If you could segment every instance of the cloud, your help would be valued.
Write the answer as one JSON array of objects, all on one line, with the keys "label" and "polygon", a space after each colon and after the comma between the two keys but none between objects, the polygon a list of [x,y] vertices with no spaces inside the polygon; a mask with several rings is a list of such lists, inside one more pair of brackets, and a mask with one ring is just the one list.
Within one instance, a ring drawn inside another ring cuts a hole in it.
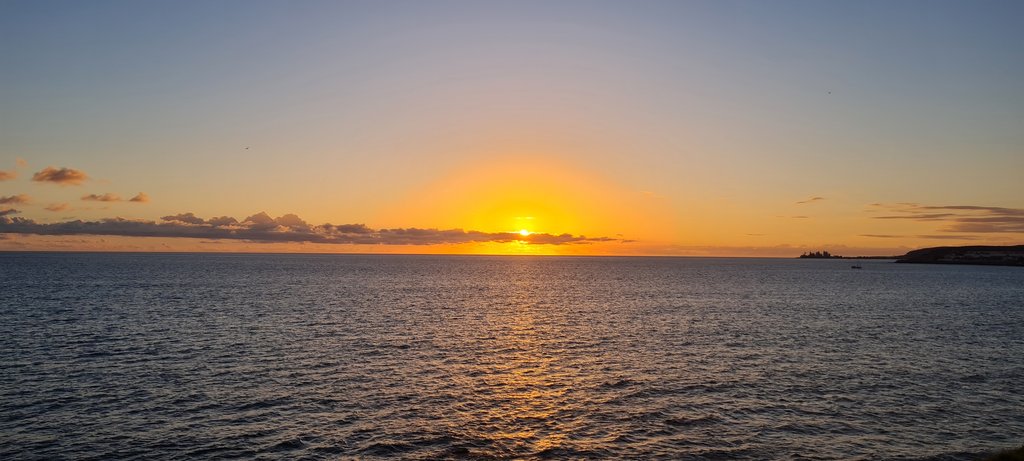
[{"label": "cloud", "polygon": [[23,194],[8,196],[0,196],[0,204],[26,204],[30,202],[31,198],[27,195]]},{"label": "cloud", "polygon": [[[19,210],[6,208],[7,209],[0,209],[0,222],[1,224],[3,219],[10,219],[8,218],[4,218],[8,215],[20,213],[20,211]],[[0,225],[0,228],[2,228],[2,225]]]},{"label": "cloud", "polygon": [[60,203],[58,204],[52,204],[44,208],[45,210],[55,212],[70,210],[70,206],[66,203]]},{"label": "cloud", "polygon": [[223,216],[219,217],[212,218],[206,221],[207,224],[220,227],[234,225],[238,223],[238,222],[234,217]]},{"label": "cloud", "polygon": [[0,170],[0,181],[4,181],[14,179],[18,176],[17,175],[16,171],[8,171]]},{"label": "cloud", "polygon": [[361,224],[334,225],[330,224],[311,225],[294,214],[273,218],[263,211],[239,221],[230,217],[219,217],[206,220],[191,213],[163,216],[160,221],[135,220],[120,218],[110,218],[93,221],[78,220],[53,223],[38,223],[30,219],[11,217],[0,218],[0,233],[48,235],[102,235],[144,237],[176,237],[218,240],[242,240],[256,242],[285,242],[339,244],[405,245],[426,245],[495,242],[500,243],[516,242],[547,245],[586,244],[601,242],[624,242],[624,240],[604,237],[595,238],[565,234],[534,233],[527,236],[514,232],[493,233],[458,229],[429,229],[411,228],[373,229]]},{"label": "cloud", "polygon": [[19,168],[23,168],[28,166],[28,162],[24,159],[19,157],[15,159],[16,167]]},{"label": "cloud", "polygon": [[207,223],[205,220],[194,215],[192,212],[175,215],[161,217],[163,221],[183,223],[185,224],[202,225]]},{"label": "cloud", "polygon": [[801,201],[797,201],[796,204],[805,204],[823,200],[825,200],[825,197],[815,196]]},{"label": "cloud", "polygon": [[889,214],[881,216],[875,216],[874,219],[891,220],[909,220],[921,222],[936,222],[944,225],[937,230],[944,232],[957,233],[1024,233],[1024,209],[1001,207],[970,205],[951,205],[929,206],[912,203],[900,203],[892,205],[878,204],[872,204],[873,207],[885,209]]},{"label": "cloud", "polygon": [[138,194],[128,200],[130,201],[128,202],[147,203],[150,201],[150,197],[146,194],[142,192],[139,192]]},{"label": "cloud", "polygon": [[863,237],[878,238],[911,238],[924,239],[947,240],[978,240],[980,237],[968,235],[941,234],[935,235],[936,234],[922,235],[904,235],[882,234],[859,234]]},{"label": "cloud", "polygon": [[121,201],[121,197],[116,194],[106,193],[101,195],[93,194],[86,195],[80,198],[82,199],[80,200],[87,201],[114,202]]},{"label": "cloud", "polygon": [[62,185],[78,185],[88,179],[88,176],[82,171],[70,168],[57,168],[49,166],[33,175],[32,181],[41,182],[50,182]]},{"label": "cloud", "polygon": [[908,219],[920,221],[940,221],[956,215],[951,213],[934,213],[930,214],[901,215],[880,216],[874,217],[876,219]]},{"label": "cloud", "polygon": [[923,239],[950,240],[979,240],[980,237],[969,235],[953,235],[949,234],[943,235],[927,234],[929,235],[916,235],[915,237]]}]

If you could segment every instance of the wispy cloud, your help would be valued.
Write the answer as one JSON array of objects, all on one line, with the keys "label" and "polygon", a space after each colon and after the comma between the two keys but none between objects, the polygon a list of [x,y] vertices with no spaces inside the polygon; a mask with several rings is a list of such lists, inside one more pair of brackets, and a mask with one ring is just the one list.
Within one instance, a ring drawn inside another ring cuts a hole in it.
[{"label": "wispy cloud", "polygon": [[15,179],[17,175],[16,171],[8,171],[0,170],[0,181],[3,181]]},{"label": "wispy cloud", "polygon": [[872,204],[872,207],[886,211],[889,214],[873,217],[882,220],[908,220],[922,222],[933,222],[942,223],[938,231],[954,233],[1024,233],[1024,209],[1001,207],[970,205],[952,205],[930,206],[913,203],[899,203],[890,205],[884,204]]},{"label": "wispy cloud", "polygon": [[29,203],[31,199],[29,195],[23,194],[8,196],[0,196],[0,204],[25,204]]},{"label": "wispy cloud", "polygon": [[2,229],[3,220],[7,220],[6,216],[14,214],[20,213],[20,211],[15,209],[6,208],[4,209],[0,209],[0,229]]},{"label": "wispy cloud", "polygon": [[861,237],[895,239],[915,238],[920,239],[949,240],[979,240],[979,237],[970,235],[940,234],[912,235],[875,234],[860,234]]},{"label": "wispy cloud", "polygon": [[361,224],[335,225],[331,224],[311,225],[294,214],[273,218],[265,213],[258,213],[240,221],[230,217],[203,219],[190,213],[162,217],[160,221],[135,220],[120,218],[111,218],[94,221],[77,220],[55,223],[39,223],[26,218],[8,217],[0,218],[0,233],[48,235],[101,235],[147,237],[173,237],[238,240],[257,242],[297,242],[337,244],[427,245],[491,242],[557,245],[572,244],[587,244],[599,242],[624,242],[624,240],[604,237],[595,238],[565,234],[536,233],[524,236],[516,232],[502,232],[496,233],[457,229],[431,229],[411,228],[373,229]]},{"label": "wispy cloud", "polygon": [[150,197],[146,194],[142,192],[139,192],[138,194],[129,199],[130,202],[143,203],[147,203],[150,201]]},{"label": "wispy cloud", "polygon": [[108,193],[102,194],[89,194],[81,197],[81,200],[86,201],[114,202],[120,201],[122,200],[120,196],[116,194]]},{"label": "wispy cloud", "polygon": [[52,204],[44,208],[45,210],[55,212],[65,211],[70,209],[69,204],[65,203],[59,203],[57,204]]},{"label": "wispy cloud", "polygon": [[49,166],[33,175],[32,181],[41,182],[49,182],[61,185],[79,185],[88,179],[88,175],[82,171],[70,168],[57,168]]},{"label": "wispy cloud", "polygon": [[797,201],[796,204],[804,204],[825,200],[825,197],[815,196],[801,201]]}]

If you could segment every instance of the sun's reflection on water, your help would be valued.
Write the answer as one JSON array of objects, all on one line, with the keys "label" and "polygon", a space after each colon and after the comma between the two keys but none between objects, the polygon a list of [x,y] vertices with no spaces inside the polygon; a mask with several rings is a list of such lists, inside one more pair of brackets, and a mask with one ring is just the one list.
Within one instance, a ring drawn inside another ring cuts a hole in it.
[{"label": "sun's reflection on water", "polygon": [[462,381],[463,385],[473,386],[471,390],[479,404],[463,415],[477,424],[476,437],[494,442],[501,453],[540,453],[565,446],[572,437],[573,420],[580,412],[580,405],[572,396],[573,370],[566,367],[570,358],[565,355],[566,348],[560,343],[565,339],[551,328],[545,307],[539,302],[529,260],[524,260],[522,265],[511,268],[499,285],[487,311],[490,330],[476,346],[481,349],[481,360],[473,371],[477,378]]}]

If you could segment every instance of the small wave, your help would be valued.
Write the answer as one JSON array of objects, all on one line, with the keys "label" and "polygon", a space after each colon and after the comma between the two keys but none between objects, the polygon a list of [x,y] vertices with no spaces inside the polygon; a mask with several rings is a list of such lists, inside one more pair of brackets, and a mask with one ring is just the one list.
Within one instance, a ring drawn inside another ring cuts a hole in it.
[{"label": "small wave", "polygon": [[667,425],[677,427],[696,426],[700,425],[717,424],[722,422],[722,418],[710,415],[691,418],[681,417],[667,419],[663,422]]},{"label": "small wave", "polygon": [[360,450],[360,453],[372,456],[392,456],[408,452],[415,449],[415,446],[404,442],[376,442]]},{"label": "small wave", "polygon": [[300,438],[295,438],[282,441],[270,447],[267,451],[271,452],[275,452],[292,451],[304,448],[306,444]]},{"label": "small wave", "polygon": [[280,398],[275,398],[246,403],[237,407],[237,411],[248,411],[260,409],[270,408],[275,406],[284,405],[292,401],[292,399],[288,397],[282,397]]},{"label": "small wave", "polygon": [[639,382],[626,378],[627,379],[622,379],[612,382],[608,382],[602,383],[600,387],[603,388],[618,389],[628,387],[632,385],[640,384]]},{"label": "small wave", "polygon": [[593,459],[601,457],[601,454],[590,450],[580,450],[569,447],[556,447],[558,446],[546,448],[535,453],[532,456],[543,459]]}]

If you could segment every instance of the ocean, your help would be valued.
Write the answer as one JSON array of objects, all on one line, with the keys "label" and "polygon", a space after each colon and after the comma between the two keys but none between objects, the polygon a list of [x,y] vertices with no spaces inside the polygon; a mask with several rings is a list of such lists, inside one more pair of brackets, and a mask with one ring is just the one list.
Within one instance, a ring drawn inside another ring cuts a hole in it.
[{"label": "ocean", "polygon": [[861,271],[840,260],[601,257],[0,253],[0,459],[494,459],[967,460],[1024,443],[1024,268],[895,264],[877,260],[862,261]]}]

